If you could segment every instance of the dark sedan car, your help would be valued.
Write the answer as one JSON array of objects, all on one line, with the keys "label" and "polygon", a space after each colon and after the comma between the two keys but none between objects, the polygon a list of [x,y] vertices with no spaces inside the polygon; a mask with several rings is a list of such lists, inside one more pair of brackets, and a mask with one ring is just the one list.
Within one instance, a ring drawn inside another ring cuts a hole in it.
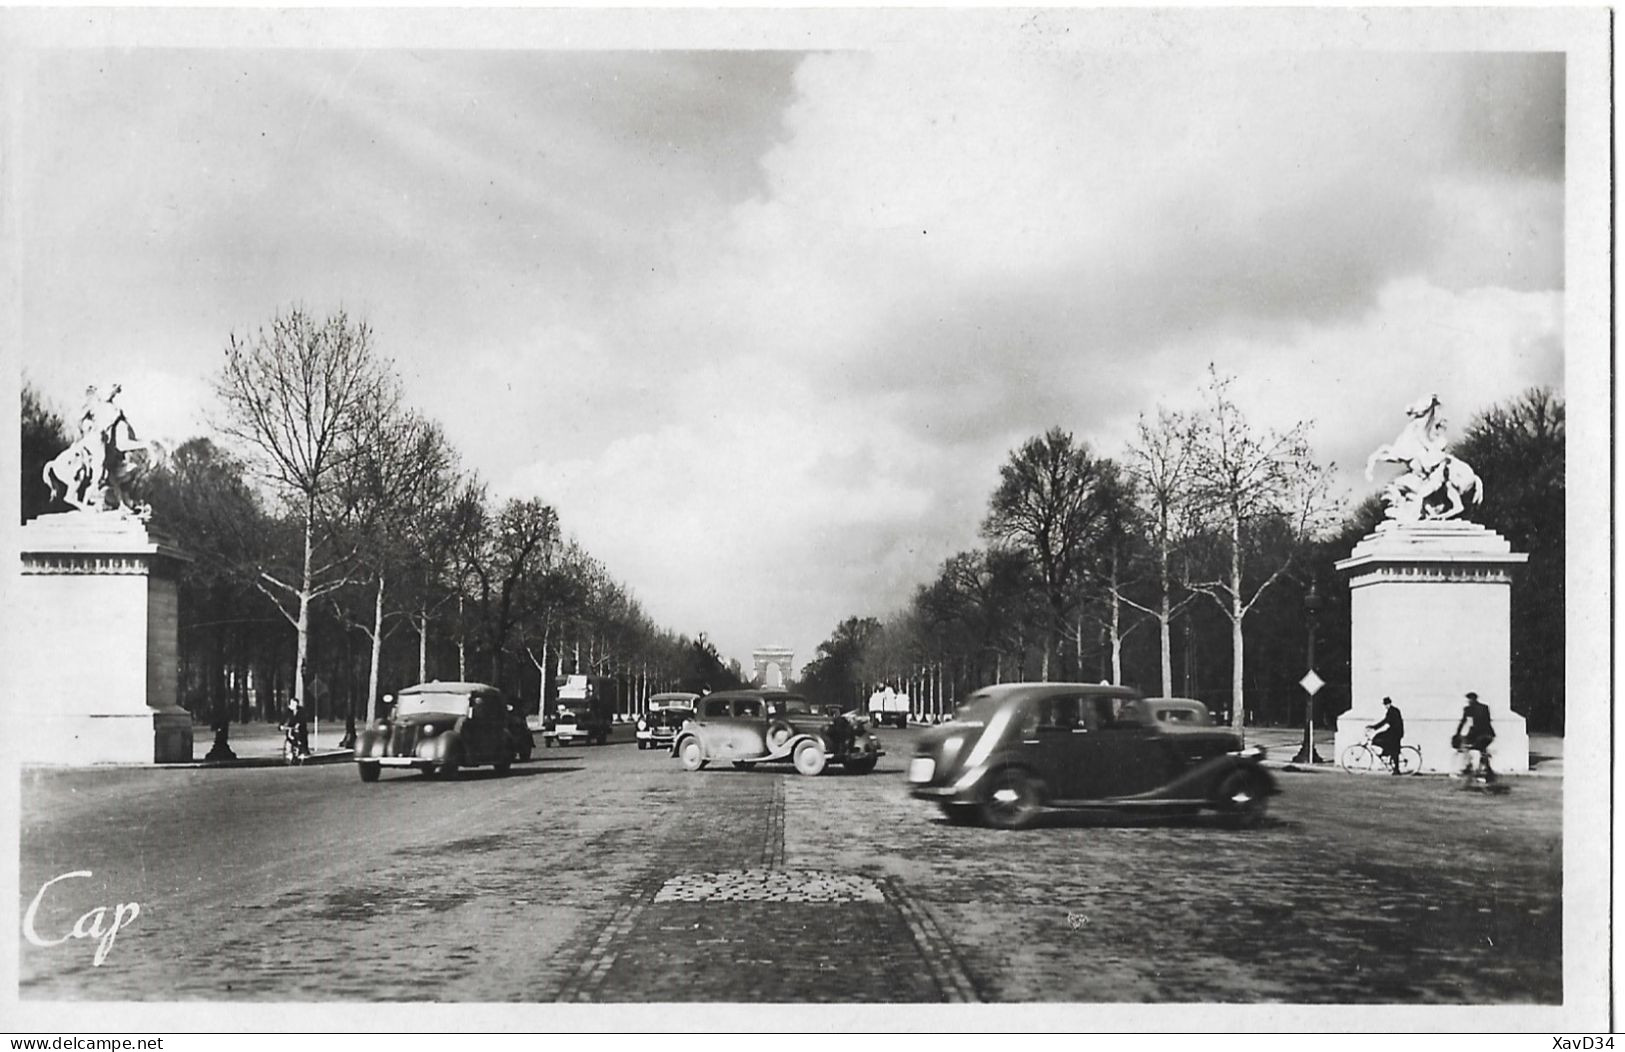
[{"label": "dark sedan car", "polygon": [[1169,719],[1130,688],[1060,683],[1026,683],[987,687],[975,693],[948,724],[925,731],[907,772],[914,797],[936,801],[953,822],[979,820],[1002,829],[1029,826],[1045,807],[1186,812],[1214,809],[1240,825],[1256,824],[1277,788],[1273,777],[1261,765],[1263,749],[1245,749],[1235,732],[1195,719]]},{"label": "dark sedan car", "polygon": [[699,770],[715,759],[731,761],[737,768],[748,769],[765,762],[790,761],[802,775],[819,775],[832,761],[851,774],[865,774],[873,770],[883,752],[865,720],[856,712],[842,713],[838,706],[818,706],[793,693],[747,689],[713,693],[700,699],[696,715],[680,728],[672,751],[687,770]]},{"label": "dark sedan car", "polygon": [[427,774],[450,775],[467,766],[490,765],[505,774],[516,757],[529,756],[530,734],[498,689],[487,684],[460,682],[430,682],[402,689],[394,702],[393,711],[360,734],[354,753],[362,781],[377,781],[383,766],[415,768]]},{"label": "dark sedan car", "polygon": [[670,748],[678,731],[694,714],[694,707],[699,695],[691,693],[669,692],[654,695],[648,699],[647,711],[636,722],[635,735],[639,749]]}]

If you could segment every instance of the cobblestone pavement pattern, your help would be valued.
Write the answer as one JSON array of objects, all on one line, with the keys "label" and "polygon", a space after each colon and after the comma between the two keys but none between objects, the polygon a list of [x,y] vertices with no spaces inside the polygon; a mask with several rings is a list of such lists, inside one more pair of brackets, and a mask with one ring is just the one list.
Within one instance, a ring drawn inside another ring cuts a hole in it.
[{"label": "cobblestone pavement pattern", "polygon": [[1444,778],[1367,779],[1328,771],[1281,775],[1284,790],[1261,829],[1237,832],[1209,818],[1150,821],[1060,813],[1019,834],[948,825],[931,806],[909,799],[902,775],[914,732],[886,731],[887,757],[872,775],[806,777],[775,769],[683,771],[670,757],[622,746],[547,750],[505,778],[476,770],[449,782],[396,772],[363,786],[349,765],[299,769],[23,771],[19,917],[43,882],[73,870],[94,876],[53,886],[35,923],[42,934],[64,934],[91,907],[135,900],[142,910],[97,968],[90,939],[21,949],[20,994],[24,999],[862,1002],[1000,1001],[1497,1004],[1561,1002],[1562,779],[1521,779],[1501,798],[1458,792]]}]

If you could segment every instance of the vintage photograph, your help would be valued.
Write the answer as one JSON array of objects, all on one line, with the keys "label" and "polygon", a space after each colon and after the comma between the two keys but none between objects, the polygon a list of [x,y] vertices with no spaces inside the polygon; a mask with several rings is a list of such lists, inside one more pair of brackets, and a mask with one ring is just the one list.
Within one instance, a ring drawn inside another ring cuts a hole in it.
[{"label": "vintage photograph", "polygon": [[1605,1032],[1611,1018],[1611,540],[1610,13],[1605,9],[45,9],[0,10],[0,242],[5,248],[6,500],[4,792],[17,914],[0,992],[16,1031],[530,1031],[1197,1030]]}]

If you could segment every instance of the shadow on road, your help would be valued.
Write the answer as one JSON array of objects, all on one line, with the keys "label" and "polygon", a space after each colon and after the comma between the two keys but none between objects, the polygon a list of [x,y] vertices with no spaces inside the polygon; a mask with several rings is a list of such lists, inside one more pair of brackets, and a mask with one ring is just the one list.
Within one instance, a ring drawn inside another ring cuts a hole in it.
[{"label": "shadow on road", "polygon": [[[1237,835],[1292,828],[1296,824],[1267,814],[1254,826],[1244,828],[1233,826],[1228,816],[1213,812],[1190,814],[1125,814],[1116,812],[1083,810],[1053,810],[1042,813],[1025,831],[1047,829],[1156,829],[1173,828],[1214,829]],[[930,820],[936,825],[951,826],[956,824],[943,817]]]}]

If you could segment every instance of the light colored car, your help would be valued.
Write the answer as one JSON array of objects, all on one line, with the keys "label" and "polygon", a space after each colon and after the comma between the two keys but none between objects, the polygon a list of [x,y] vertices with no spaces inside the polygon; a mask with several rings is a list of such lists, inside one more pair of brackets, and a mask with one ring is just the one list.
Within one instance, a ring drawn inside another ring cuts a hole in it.
[{"label": "light colored car", "polygon": [[759,763],[790,762],[804,775],[819,775],[833,762],[852,775],[872,772],[883,751],[864,717],[856,711],[843,713],[838,706],[819,706],[794,693],[748,689],[713,693],[700,698],[697,714],[679,730],[673,750],[686,770],[697,771],[715,760],[730,761],[736,768],[749,769]]}]

